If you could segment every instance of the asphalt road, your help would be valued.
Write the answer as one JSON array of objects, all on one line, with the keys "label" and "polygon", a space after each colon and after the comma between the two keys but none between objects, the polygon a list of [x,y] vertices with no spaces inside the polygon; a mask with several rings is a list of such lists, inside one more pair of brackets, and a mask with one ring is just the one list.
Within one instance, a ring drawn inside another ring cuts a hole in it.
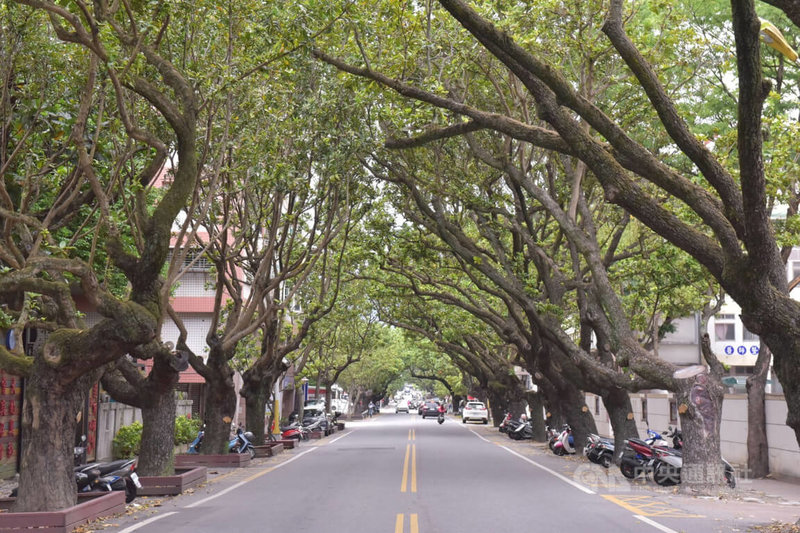
[{"label": "asphalt road", "polygon": [[561,458],[542,453],[531,455],[532,443],[515,443],[489,428],[450,418],[443,424],[411,414],[385,413],[368,421],[348,424],[349,429],[274,458],[267,463],[233,471],[192,493],[159,501],[158,507],[144,499],[138,512],[104,523],[102,531],[130,532],[267,532],[447,533],[533,531],[623,531],[627,532],[734,531],[742,522],[687,507],[693,500],[673,500],[669,494],[636,493],[625,487],[598,486],[608,471],[575,458]]}]

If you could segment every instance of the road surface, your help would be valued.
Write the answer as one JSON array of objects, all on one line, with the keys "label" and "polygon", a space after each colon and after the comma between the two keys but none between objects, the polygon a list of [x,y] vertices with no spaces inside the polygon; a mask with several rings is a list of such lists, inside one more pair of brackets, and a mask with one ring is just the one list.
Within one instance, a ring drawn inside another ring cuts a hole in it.
[{"label": "road surface", "polygon": [[104,522],[102,531],[185,533],[226,531],[253,532],[443,533],[532,531],[669,532],[746,531],[746,525],[733,506],[677,496],[673,492],[639,488],[613,473],[576,457],[558,458],[529,442],[513,442],[492,428],[450,418],[442,425],[414,414],[385,413],[363,422],[348,423],[348,429],[319,441],[311,441],[266,462],[229,472],[191,493],[168,499],[140,499],[138,512]]}]

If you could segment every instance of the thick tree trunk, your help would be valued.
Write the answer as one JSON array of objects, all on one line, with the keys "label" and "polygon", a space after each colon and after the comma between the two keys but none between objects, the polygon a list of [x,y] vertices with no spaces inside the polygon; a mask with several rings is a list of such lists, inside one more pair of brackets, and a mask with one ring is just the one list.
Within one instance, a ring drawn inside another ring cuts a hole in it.
[{"label": "thick tree trunk", "polygon": [[567,422],[571,426],[575,449],[582,449],[588,435],[592,433],[596,434],[597,430],[595,420],[585,402],[585,396],[583,392],[574,387],[569,387],[562,392],[562,403]]},{"label": "thick tree trunk", "polygon": [[143,425],[141,445],[141,451],[137,467],[138,475],[149,476],[174,475],[174,439],[176,408],[175,393],[170,390],[165,393],[155,396],[150,403],[142,409]]},{"label": "thick tree trunk", "polygon": [[541,392],[527,391],[526,396],[527,401],[530,412],[530,421],[533,432],[533,440],[537,442],[547,442],[545,420],[543,414],[544,409],[543,396]]},{"label": "thick tree trunk", "polygon": [[174,475],[174,440],[176,409],[175,387],[179,379],[179,372],[171,363],[169,358],[156,357],[153,368],[145,386],[139,393],[147,396],[141,405],[143,422],[141,449],[137,466],[140,475],[149,476]]},{"label": "thick tree trunk", "polygon": [[681,486],[683,491],[702,494],[714,494],[725,486],[724,473],[720,450],[720,431],[722,403],[724,396],[724,390],[719,376],[704,372],[682,381],[680,389],[676,394],[684,442],[683,455],[683,464],[681,474]]},{"label": "thick tree trunk", "polygon": [[220,454],[229,452],[229,448],[231,424],[235,414],[236,402],[235,391],[232,376],[224,376],[216,375],[211,379],[207,380],[205,399],[205,431],[201,453],[206,454]]},{"label": "thick tree trunk", "polygon": [[746,384],[748,400],[747,446],[748,454],[748,476],[754,478],[763,478],[770,472],[769,461],[769,452],[766,427],[765,394],[766,382],[771,356],[769,349],[762,344],[754,369],[754,373],[747,378]]},{"label": "thick tree trunk", "polygon": [[774,355],[774,370],[783,389],[788,409],[786,424],[795,431],[796,440],[800,446],[800,350],[800,337],[781,344],[781,350],[775,349],[779,341],[771,338],[769,345]]},{"label": "thick tree trunk", "polygon": [[55,511],[73,506],[77,500],[77,490],[73,466],[73,449],[75,445],[76,415],[82,408],[91,385],[98,377],[98,373],[94,372],[66,385],[59,381],[60,370],[41,366],[25,382],[25,395],[22,413],[22,439],[20,477],[17,500],[12,508],[13,512]]},{"label": "thick tree trunk", "polygon": [[245,396],[246,412],[246,424],[247,430],[253,434],[253,444],[258,445],[263,445],[266,439],[265,420],[266,405],[269,399],[268,391],[260,390],[259,391],[251,392]]},{"label": "thick tree trunk", "polygon": [[616,454],[615,460],[620,457],[624,446],[624,441],[629,438],[638,438],[639,436],[628,392],[622,389],[613,389],[602,395],[604,406],[608,412],[614,435],[614,442]]}]

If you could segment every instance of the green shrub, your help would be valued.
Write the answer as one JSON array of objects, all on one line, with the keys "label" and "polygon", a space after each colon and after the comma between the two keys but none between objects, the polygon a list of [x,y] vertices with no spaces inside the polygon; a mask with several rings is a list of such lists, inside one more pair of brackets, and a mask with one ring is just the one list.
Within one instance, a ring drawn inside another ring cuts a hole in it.
[{"label": "green shrub", "polygon": [[112,441],[113,453],[115,458],[131,458],[139,454],[141,442],[142,430],[142,424],[139,422],[134,422],[132,425],[121,427]]},{"label": "green shrub", "polygon": [[192,419],[185,415],[181,415],[175,419],[175,430],[174,443],[177,445],[190,443],[195,439],[200,428],[201,422],[200,420]]}]

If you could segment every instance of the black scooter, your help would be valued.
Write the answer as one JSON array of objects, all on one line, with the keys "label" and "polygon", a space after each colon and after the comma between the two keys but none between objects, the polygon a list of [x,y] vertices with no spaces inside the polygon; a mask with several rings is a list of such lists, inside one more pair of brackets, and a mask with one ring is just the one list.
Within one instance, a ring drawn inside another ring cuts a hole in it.
[{"label": "black scooter", "polygon": [[[130,503],[136,498],[138,489],[142,486],[135,471],[138,459],[133,458],[107,462],[96,462],[75,466],[74,470],[77,492],[98,492],[125,491],[125,503]],[[18,489],[14,488],[9,496],[16,497]]]},{"label": "black scooter", "polygon": [[138,459],[134,458],[124,459],[108,462],[96,462],[74,467],[78,492],[90,492],[94,491],[105,492],[124,490],[126,495],[126,504],[131,502],[137,497],[137,490],[142,486],[135,471]]}]

